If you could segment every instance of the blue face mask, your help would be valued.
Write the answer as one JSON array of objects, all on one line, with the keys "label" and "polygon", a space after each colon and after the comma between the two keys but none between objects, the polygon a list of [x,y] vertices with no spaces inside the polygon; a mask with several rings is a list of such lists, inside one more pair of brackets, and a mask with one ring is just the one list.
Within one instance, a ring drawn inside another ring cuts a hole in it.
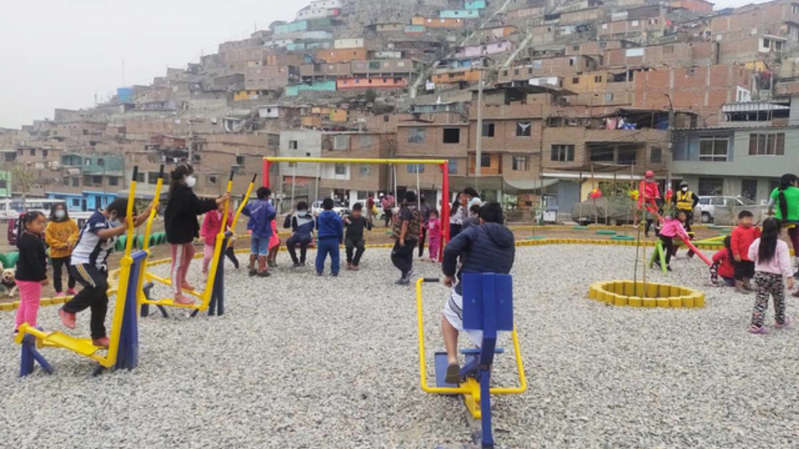
[{"label": "blue face mask", "polygon": [[110,220],[109,221],[110,225],[113,229],[122,225],[122,222],[115,218]]}]

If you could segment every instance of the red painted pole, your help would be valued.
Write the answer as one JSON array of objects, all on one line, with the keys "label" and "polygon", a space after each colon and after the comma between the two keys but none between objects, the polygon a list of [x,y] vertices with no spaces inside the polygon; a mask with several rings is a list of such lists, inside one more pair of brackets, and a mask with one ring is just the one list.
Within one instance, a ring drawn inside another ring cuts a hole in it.
[{"label": "red painted pole", "polygon": [[443,247],[449,242],[450,238],[449,217],[450,219],[449,190],[449,182],[448,163],[441,164],[442,176],[442,192],[441,219],[442,233],[444,245],[442,245],[442,257],[443,255]]},{"label": "red painted pole", "polygon": [[263,187],[269,187],[270,185],[270,179],[269,174],[271,163],[269,160],[265,159],[263,161],[263,177],[262,175],[263,183]]}]

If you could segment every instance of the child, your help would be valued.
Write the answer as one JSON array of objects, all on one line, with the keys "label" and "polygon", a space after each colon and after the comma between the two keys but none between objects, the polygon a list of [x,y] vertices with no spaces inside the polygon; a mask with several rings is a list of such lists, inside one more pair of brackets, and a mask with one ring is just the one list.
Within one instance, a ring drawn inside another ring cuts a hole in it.
[{"label": "child", "polygon": [[[770,195],[769,206],[769,216],[772,212],[776,218],[780,220],[784,228],[787,228],[788,234],[795,253],[795,257],[799,260],[799,186],[799,180],[794,174],[785,174],[781,177],[779,186],[772,191]],[[799,271],[794,275],[799,278]]]},{"label": "child", "polygon": [[269,267],[274,268],[278,267],[276,260],[280,245],[281,242],[279,237],[278,230],[275,219],[273,218],[270,223],[270,225],[272,232],[269,242],[269,250],[267,260]]},{"label": "child", "polygon": [[334,277],[338,276],[340,266],[339,247],[343,237],[343,224],[341,219],[337,213],[333,211],[334,203],[333,199],[329,198],[325,198],[322,203],[323,210],[317,219],[318,241],[318,246],[315,266],[318,276],[323,276],[325,259],[329,253],[331,260],[331,273]]},{"label": "child", "polygon": [[19,252],[19,258],[17,262],[15,278],[20,297],[20,302],[16,317],[15,328],[16,333],[21,324],[26,323],[35,328],[40,300],[42,285],[46,285],[47,281],[46,272],[46,255],[44,243],[41,238],[45,231],[46,219],[43,213],[36,211],[31,211],[24,214],[21,220],[22,230],[17,240],[17,245]]},{"label": "child", "polygon": [[643,189],[639,193],[638,206],[638,210],[645,209],[644,214],[646,218],[645,232],[645,236],[648,237],[651,228],[654,221],[652,217],[654,216],[654,212],[659,210],[662,205],[662,200],[658,184],[655,180],[653,171],[647,170],[645,173],[645,179],[643,183]]},{"label": "child", "polygon": [[437,209],[431,209],[430,213],[430,217],[426,225],[427,227],[429,238],[429,252],[430,260],[437,263],[440,259],[440,249],[442,233],[441,227],[441,223]]},{"label": "child", "polygon": [[[76,293],[75,289],[76,281],[69,271],[69,260],[72,248],[76,240],[79,233],[78,227],[75,221],[69,218],[66,207],[63,203],[58,203],[51,206],[50,219],[45,231],[45,241],[50,248],[50,253],[51,263],[53,270],[53,283],[56,293],[56,297],[72,296]],[[66,269],[68,277],[68,289],[65,294],[62,283],[62,268]]]},{"label": "child", "polygon": [[479,211],[481,207],[481,204],[478,199],[478,202],[471,205],[469,211],[468,217],[463,220],[462,231],[472,226],[480,225],[479,216]]},{"label": "child", "polygon": [[[242,211],[243,214],[249,217],[248,228],[251,232],[250,241],[251,251],[249,263],[249,276],[268,277],[270,274],[267,267],[267,258],[269,251],[269,243],[272,236],[272,222],[276,216],[276,212],[269,200],[271,194],[271,190],[265,187],[261,187],[256,191],[257,200],[249,202]],[[258,262],[258,267],[256,271],[255,264],[256,259]]]},{"label": "child", "polygon": [[421,216],[417,208],[417,199],[416,194],[412,191],[407,191],[401,208],[398,213],[398,217],[394,225],[393,232],[393,236],[395,243],[391,256],[392,263],[400,270],[401,276],[399,280],[395,282],[398,285],[408,285],[413,274],[413,251],[417,244],[419,236]]},{"label": "child", "polygon": [[667,218],[663,219],[663,224],[658,234],[662,243],[663,248],[666,252],[665,258],[667,271],[671,271],[670,262],[672,257],[676,252],[676,246],[673,241],[673,238],[678,237],[681,239],[688,240],[689,236],[683,226],[686,219],[686,214],[682,211],[678,211],[676,217],[677,218]]},{"label": "child", "polygon": [[[444,251],[444,259],[442,267],[445,285],[452,287],[449,298],[444,307],[441,327],[447,353],[448,363],[446,382],[458,385],[460,381],[457,354],[459,332],[463,331],[462,313],[463,307],[463,293],[460,281],[463,273],[509,273],[514,262],[515,250],[513,233],[503,225],[504,220],[500,203],[492,202],[480,207],[480,225],[463,230],[457,237],[449,242]],[[474,344],[479,346],[482,342],[482,331],[471,331],[467,333]],[[459,259],[463,263],[458,270]]]},{"label": "child", "polygon": [[[359,263],[365,249],[364,229],[371,230],[371,224],[367,219],[363,217],[362,212],[363,207],[361,203],[356,203],[353,207],[352,214],[344,218],[344,226],[347,227],[345,241],[347,261],[347,269],[355,271],[359,270]],[[354,257],[352,252],[356,249]]]},{"label": "child", "polygon": [[747,254],[748,259],[754,261],[756,274],[754,278],[757,289],[756,299],[749,331],[754,334],[763,334],[767,332],[763,324],[770,294],[774,300],[776,328],[784,328],[790,326],[790,321],[785,315],[784,278],[788,279],[788,288],[793,290],[794,284],[789,248],[787,244],[779,238],[781,226],[779,221],[773,218],[769,218],[764,221],[762,236],[755,240],[748,249]]},{"label": "child", "polygon": [[[63,324],[70,329],[74,329],[76,320],[75,314],[87,308],[91,308],[91,336],[93,345],[107,349],[109,341],[106,335],[105,320],[108,304],[108,271],[106,261],[114,247],[115,237],[124,234],[128,228],[124,222],[126,215],[128,200],[120,198],[109,204],[105,210],[97,211],[89,218],[81,231],[71,257],[70,268],[74,277],[84,288],[58,311]],[[152,207],[152,202],[143,213],[134,218],[134,226],[137,227],[146,221]]]},{"label": "child", "polygon": [[193,174],[193,168],[187,164],[180,164],[171,173],[171,182],[168,200],[164,216],[165,228],[167,240],[170,244],[172,260],[171,269],[171,283],[174,293],[174,299],[175,304],[188,305],[193,304],[194,300],[183,295],[182,290],[195,290],[188,282],[186,278],[194,253],[193,240],[198,237],[200,227],[197,220],[197,216],[216,209],[229,198],[228,194],[216,199],[199,199],[192,190],[196,183],[196,178]]},{"label": "child", "polygon": [[749,281],[754,276],[755,264],[749,257],[749,248],[754,241],[761,235],[759,230],[753,226],[753,214],[747,210],[742,210],[738,216],[738,226],[731,232],[731,247],[735,263],[735,288],[737,293],[752,293]]},{"label": "child", "polygon": [[712,259],[714,263],[711,267],[711,281],[715,286],[718,282],[718,277],[719,275],[727,286],[735,286],[733,257],[731,247],[731,236],[726,236],[723,242],[724,248],[715,253]]},{"label": "child", "polygon": [[[200,234],[204,241],[204,246],[202,272],[204,275],[208,275],[208,268],[215,249],[216,239],[221,229],[224,207],[224,203],[220,203],[217,210],[206,212],[201,229]],[[239,268],[239,262],[235,255],[235,251],[229,240],[228,247],[223,249],[224,254],[228,257],[237,269]],[[229,230],[232,219],[232,212],[228,211],[226,229]]]},{"label": "child", "polygon": [[[294,269],[306,265],[306,254],[308,246],[312,243],[315,224],[313,218],[308,212],[308,206],[306,202],[301,201],[296,204],[296,212],[292,215],[288,215],[284,223],[284,228],[292,228],[292,234],[286,242],[287,249],[291,257]],[[299,260],[297,257],[296,251],[298,245],[301,251]]]}]

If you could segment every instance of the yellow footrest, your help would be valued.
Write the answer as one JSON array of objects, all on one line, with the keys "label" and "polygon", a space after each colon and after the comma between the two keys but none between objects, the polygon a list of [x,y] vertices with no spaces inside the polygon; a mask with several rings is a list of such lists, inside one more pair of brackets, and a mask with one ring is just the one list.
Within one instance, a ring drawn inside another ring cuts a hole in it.
[{"label": "yellow footrest", "polygon": [[67,335],[61,332],[56,331],[50,333],[44,338],[38,341],[37,342],[40,347],[62,347],[87,357],[92,355],[100,349],[100,348],[92,344],[92,340],[87,338],[78,338]]}]

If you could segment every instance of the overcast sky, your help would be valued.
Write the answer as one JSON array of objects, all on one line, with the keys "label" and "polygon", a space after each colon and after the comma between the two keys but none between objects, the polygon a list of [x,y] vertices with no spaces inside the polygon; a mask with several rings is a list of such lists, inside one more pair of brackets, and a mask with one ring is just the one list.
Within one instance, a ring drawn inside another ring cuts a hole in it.
[{"label": "overcast sky", "polygon": [[[0,55],[5,58],[0,67],[0,127],[19,127],[36,119],[51,118],[55,107],[74,109],[93,106],[97,94],[101,100],[114,93],[117,87],[134,84],[149,84],[153,77],[164,75],[167,66],[184,68],[188,62],[197,62],[201,55],[215,52],[220,42],[247,37],[255,28],[262,29],[274,20],[292,19],[297,10],[306,4],[308,0],[235,0],[213,1],[179,0],[38,0],[18,1],[6,0],[0,19]],[[744,0],[724,0],[717,3],[717,7],[738,6],[752,2]]]}]

